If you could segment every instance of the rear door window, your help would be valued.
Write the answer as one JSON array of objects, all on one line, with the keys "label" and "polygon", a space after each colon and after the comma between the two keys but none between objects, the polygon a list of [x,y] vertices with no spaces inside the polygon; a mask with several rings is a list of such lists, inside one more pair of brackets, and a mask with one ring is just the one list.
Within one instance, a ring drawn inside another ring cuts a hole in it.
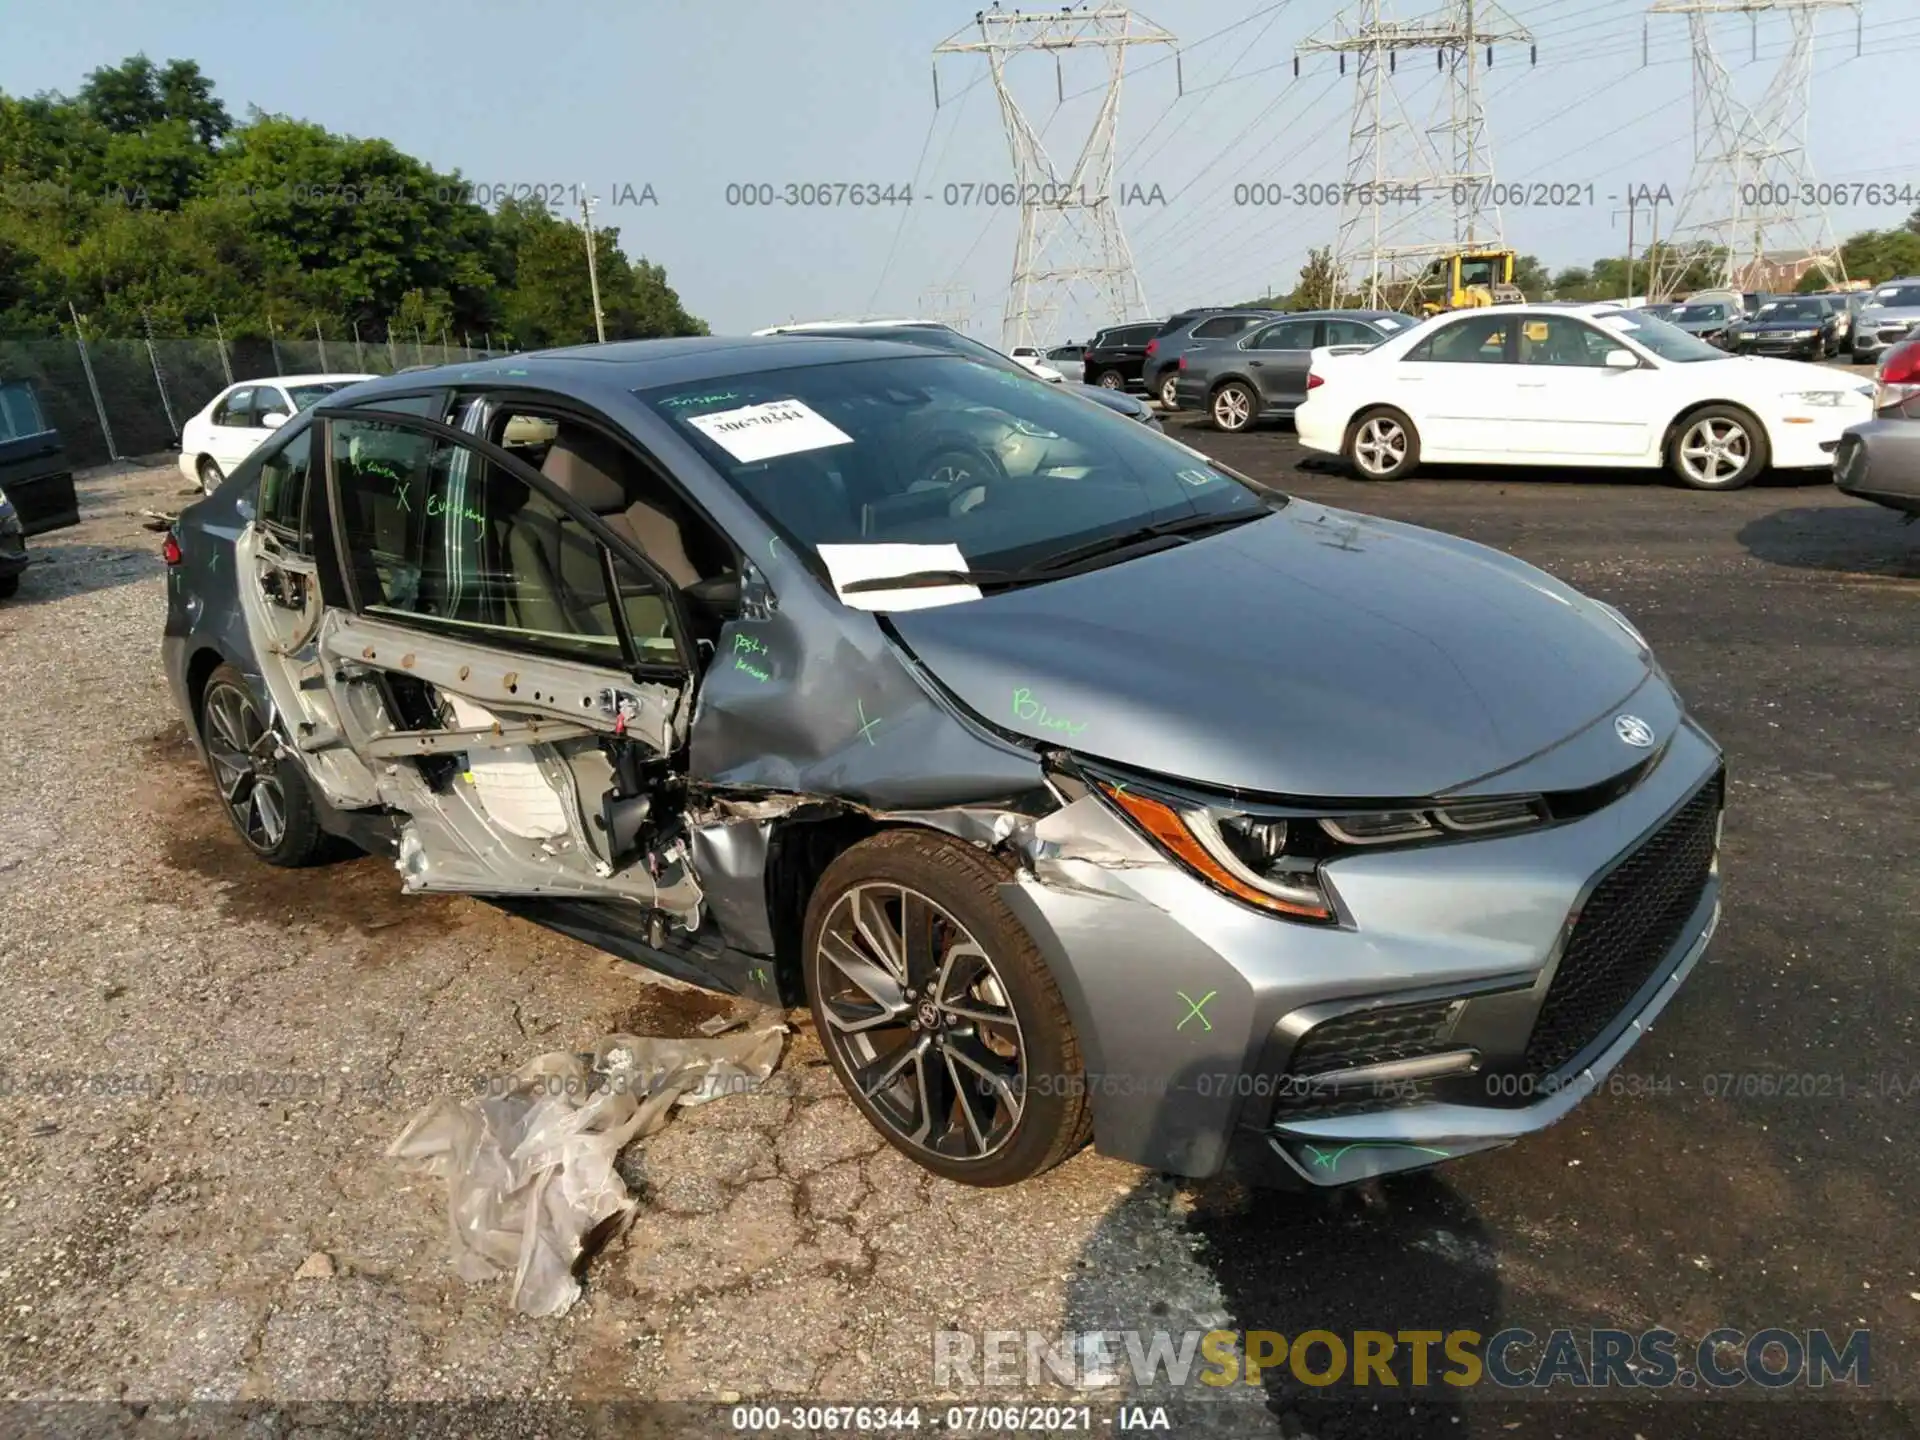
[{"label": "rear door window", "polygon": [[302,551],[306,548],[305,506],[310,470],[312,427],[308,426],[260,462],[258,500],[255,513],[260,520]]},{"label": "rear door window", "polygon": [[1233,316],[1218,316],[1203,321],[1194,327],[1192,334],[1197,339],[1227,338],[1238,334],[1255,323],[1253,317]]},{"label": "rear door window", "polygon": [[222,426],[244,428],[251,427],[256,392],[254,387],[248,386],[232,391],[217,406],[212,417],[212,423]]},{"label": "rear door window", "polygon": [[23,380],[0,384],[0,444],[44,433],[49,429],[45,422],[36,397],[29,383]]},{"label": "rear door window", "polygon": [[1511,318],[1497,313],[1471,318],[1443,327],[1427,337],[1404,357],[1408,362],[1500,364],[1505,362],[1507,333]]}]

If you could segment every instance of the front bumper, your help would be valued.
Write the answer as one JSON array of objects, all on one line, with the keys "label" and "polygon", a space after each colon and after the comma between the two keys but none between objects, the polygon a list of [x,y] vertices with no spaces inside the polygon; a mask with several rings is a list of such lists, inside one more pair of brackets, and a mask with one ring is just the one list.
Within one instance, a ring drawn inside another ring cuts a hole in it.
[{"label": "front bumper", "polygon": [[[1702,883],[1662,902],[1673,939],[1635,956],[1632,971],[1618,974],[1602,1012],[1581,1013],[1570,1032],[1567,1000],[1552,989],[1577,927],[1607,876],[1637,876],[1671,822],[1698,826],[1705,787],[1719,785],[1720,752],[1704,732],[1683,718],[1652,765],[1625,794],[1577,819],[1518,835],[1348,855],[1327,868],[1350,923],[1322,928],[1267,917],[1217,893],[1166,860],[1094,796],[1078,800],[1037,825],[1035,866],[1001,891],[1050,963],[1081,1037],[1099,1150],[1171,1173],[1204,1177],[1250,1155],[1270,1171],[1307,1184],[1335,1185],[1510,1143],[1559,1119],[1619,1062],[1702,954],[1718,917],[1718,792],[1713,792],[1710,860],[1691,831]],[[1441,1011],[1409,1066],[1368,1079],[1357,1095],[1353,1045],[1334,1055],[1313,1038],[1334,1019],[1363,1033],[1378,1018],[1405,1043],[1410,1014]],[[1418,1072],[1445,1056],[1456,1069],[1437,1077]]]},{"label": "front bumper", "polygon": [[[1798,339],[1769,335],[1749,335],[1730,341],[1730,347],[1734,353],[1795,359],[1806,359],[1828,347],[1829,343],[1816,336]],[[1831,342],[1835,347],[1840,342]]]}]

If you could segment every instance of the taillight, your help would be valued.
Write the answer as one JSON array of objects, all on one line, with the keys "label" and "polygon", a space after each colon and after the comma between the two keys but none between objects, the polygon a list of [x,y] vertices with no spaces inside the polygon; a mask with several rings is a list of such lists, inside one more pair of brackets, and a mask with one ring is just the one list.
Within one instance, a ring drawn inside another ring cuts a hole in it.
[{"label": "taillight", "polygon": [[167,531],[161,549],[162,556],[165,563],[168,567],[180,565],[183,560],[183,553],[176,535],[171,531]]},{"label": "taillight", "polygon": [[1325,383],[1323,377],[1310,372],[1306,384],[1306,389],[1310,390],[1319,387]]},{"label": "taillight", "polygon": [[1158,346],[1158,341],[1156,337],[1148,342],[1144,353],[1147,357],[1151,357],[1156,353]]},{"label": "taillight", "polygon": [[1883,362],[1879,379],[1886,384],[1920,384],[1920,342],[1908,341],[1898,345],[1889,351]]},{"label": "taillight", "polygon": [[1188,363],[1187,358],[1184,354],[1177,358],[1176,366],[1180,370],[1186,370]]}]

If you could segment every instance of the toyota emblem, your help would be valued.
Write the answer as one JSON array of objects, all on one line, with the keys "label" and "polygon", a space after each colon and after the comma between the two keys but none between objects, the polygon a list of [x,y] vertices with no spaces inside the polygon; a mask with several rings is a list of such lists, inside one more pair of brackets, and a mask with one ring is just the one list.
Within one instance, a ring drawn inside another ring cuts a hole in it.
[{"label": "toyota emblem", "polygon": [[1639,717],[1628,714],[1621,714],[1614,720],[1614,727],[1619,738],[1628,745],[1638,748],[1647,748],[1653,745],[1655,737],[1652,727]]}]

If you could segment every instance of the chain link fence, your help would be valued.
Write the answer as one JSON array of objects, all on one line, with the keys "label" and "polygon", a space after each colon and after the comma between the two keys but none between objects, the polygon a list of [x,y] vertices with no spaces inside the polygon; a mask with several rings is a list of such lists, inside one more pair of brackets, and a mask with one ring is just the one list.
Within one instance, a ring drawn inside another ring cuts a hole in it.
[{"label": "chain link fence", "polygon": [[180,428],[231,383],[300,374],[329,373],[388,374],[413,366],[471,362],[504,352],[476,346],[434,345],[418,339],[367,339],[73,338],[0,338],[0,382],[24,379],[32,382],[48,421],[61,432],[70,463],[76,468],[178,450]]}]

